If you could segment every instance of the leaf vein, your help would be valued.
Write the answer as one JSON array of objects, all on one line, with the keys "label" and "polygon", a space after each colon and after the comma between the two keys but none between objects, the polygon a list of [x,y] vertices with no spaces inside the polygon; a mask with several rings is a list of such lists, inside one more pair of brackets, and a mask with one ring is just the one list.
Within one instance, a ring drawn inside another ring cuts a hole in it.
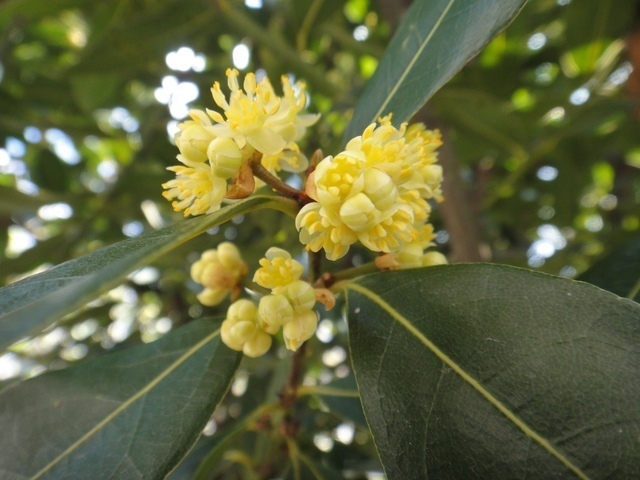
[{"label": "leaf vein", "polygon": [[34,475],[31,480],[38,479],[62,460],[78,448],[90,438],[97,433],[122,412],[146,394],[168,376],[193,355],[220,334],[219,328],[188,350],[160,374],[134,395],[124,402],[90,430]]},{"label": "leaf vein", "polygon": [[497,398],[468,373],[450,357],[441,350],[408,320],[376,293],[361,285],[351,282],[345,289],[355,291],[368,298],[375,303],[405,328],[434,354],[495,407],[522,431],[558,460],[582,480],[590,479],[579,467],[571,462],[563,453],[559,451],[547,440],[529,426]]},{"label": "leaf vein", "polygon": [[387,96],[377,112],[374,116],[373,121],[375,121],[383,112],[400,87],[427,45],[437,30],[455,1],[456,0],[450,0],[440,16],[429,33],[425,38],[404,70],[402,74],[397,82]]}]

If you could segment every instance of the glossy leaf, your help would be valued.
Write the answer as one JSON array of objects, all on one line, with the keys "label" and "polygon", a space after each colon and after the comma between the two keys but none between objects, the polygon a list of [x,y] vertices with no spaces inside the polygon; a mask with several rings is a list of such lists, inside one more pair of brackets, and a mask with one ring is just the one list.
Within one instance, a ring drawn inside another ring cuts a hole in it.
[{"label": "glossy leaf", "polygon": [[219,336],[219,324],[208,319],[195,321],[155,342],[119,351],[68,369],[51,372],[6,389],[0,395],[0,429],[5,433],[0,438],[0,477],[8,479],[31,478],[99,479],[104,478],[164,478],[186,453],[198,437],[216,406],[226,392],[242,355],[222,345]]},{"label": "glossy leaf", "polygon": [[628,242],[607,256],[597,262],[586,271],[578,277],[578,280],[590,283],[620,296],[640,302],[640,236]]},{"label": "glossy leaf", "polygon": [[294,213],[298,205],[281,197],[269,196],[254,196],[232,204],[212,214],[189,220],[111,245],[81,257],[69,261],[38,275],[34,275],[16,283],[0,289],[0,348],[5,348],[29,334],[33,334],[117,285],[127,274],[153,261],[172,249],[212,227],[225,222],[238,215],[266,207]]},{"label": "glossy leaf", "polygon": [[435,0],[431,1],[414,1],[384,54],[375,73],[368,83],[360,98],[351,121],[345,133],[345,142],[358,135],[371,123],[383,115],[393,112],[393,120],[396,125],[408,119],[442,86],[451,78],[499,32],[512,20],[527,0]]},{"label": "glossy leaf", "polygon": [[442,266],[365,276],[346,287],[352,361],[365,411],[382,462],[390,479],[435,478],[637,478],[640,474],[640,381],[640,305],[587,284],[505,266],[479,264]]},{"label": "glossy leaf", "polygon": [[347,377],[336,379],[319,389],[317,395],[327,407],[330,411],[339,417],[353,422],[358,425],[366,426],[366,421],[363,413],[355,379],[352,374]]}]

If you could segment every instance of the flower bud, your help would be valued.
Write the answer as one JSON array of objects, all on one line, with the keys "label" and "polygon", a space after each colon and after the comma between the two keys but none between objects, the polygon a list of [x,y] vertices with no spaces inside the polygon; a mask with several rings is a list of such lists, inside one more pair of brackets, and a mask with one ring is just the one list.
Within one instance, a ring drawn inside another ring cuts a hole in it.
[{"label": "flower bud", "polygon": [[242,152],[236,143],[230,138],[217,138],[209,144],[207,151],[207,155],[212,166],[212,171],[214,175],[221,178],[228,179],[232,177],[238,173],[242,164],[243,157]]},{"label": "flower bud", "polygon": [[277,324],[273,324],[266,322],[260,313],[261,312],[258,312],[257,321],[258,319],[258,324],[263,331],[270,335],[275,335],[280,329],[281,325]]},{"label": "flower bud", "polygon": [[317,325],[317,315],[314,311],[310,311],[301,315],[296,315],[295,319],[283,326],[283,335],[287,349],[295,351],[307,340],[312,337],[315,332]]},{"label": "flower bud", "polygon": [[275,289],[283,287],[300,278],[304,268],[301,263],[291,258],[291,255],[285,250],[275,247],[271,247],[266,253],[264,258],[259,261],[261,268],[257,270],[252,280],[265,288]]},{"label": "flower bud", "polygon": [[443,170],[441,165],[433,164],[422,167],[420,171],[423,177],[426,184],[430,186],[435,187],[439,185],[442,181],[443,177]]},{"label": "flower bud", "polygon": [[391,177],[386,173],[375,168],[368,168],[364,174],[364,192],[371,200],[375,205],[378,210],[383,210],[393,205],[397,199],[397,189]]},{"label": "flower bud", "polygon": [[278,247],[271,247],[266,251],[265,256],[268,260],[272,261],[277,258],[290,259],[291,259],[291,257],[290,253],[285,250]]},{"label": "flower bud", "polygon": [[223,342],[226,345],[230,348],[237,351],[242,351],[243,347],[243,344],[237,341],[237,339],[231,333],[231,329],[238,323],[236,319],[228,318],[222,322],[220,334]]},{"label": "flower bud", "polygon": [[227,312],[227,319],[236,319],[237,321],[246,320],[252,320],[255,318],[257,311],[255,304],[249,300],[245,299],[241,299],[231,304]]},{"label": "flower bud", "polygon": [[361,192],[352,197],[344,202],[341,207],[339,212],[340,218],[351,230],[358,232],[368,230],[380,221],[380,213],[367,195]]},{"label": "flower bud", "polygon": [[298,279],[287,286],[285,295],[289,300],[296,314],[301,314],[313,309],[316,299],[316,295],[312,286],[308,283]]},{"label": "flower bud", "polygon": [[247,266],[243,261],[237,248],[231,242],[223,242],[215,249],[205,250],[198,261],[191,266],[190,273],[193,280],[205,286],[205,290],[196,296],[203,305],[214,306],[222,302],[227,295],[238,288],[238,282],[247,272]]},{"label": "flower bud", "polygon": [[243,344],[253,337],[256,332],[256,324],[252,321],[244,321],[244,320],[236,323],[230,328],[229,332],[231,337],[238,343]]},{"label": "flower bud", "polygon": [[214,249],[210,249],[203,252],[199,260],[193,263],[190,269],[190,274],[193,280],[198,283],[202,284],[202,274],[205,268],[209,263],[217,261],[217,251]]},{"label": "flower bud", "polygon": [[412,244],[407,244],[395,255],[396,259],[400,265],[400,268],[415,268],[423,266],[423,249],[421,245],[417,243],[410,243]]},{"label": "flower bud", "polygon": [[215,138],[213,134],[207,130],[204,126],[187,120],[183,125],[181,130],[177,133],[174,140],[181,153],[189,160],[193,162],[204,162],[207,158],[207,150],[211,141]]},{"label": "flower bud", "polygon": [[431,266],[447,264],[448,262],[445,256],[439,252],[432,251],[434,252],[429,252],[424,255],[423,260],[423,266]]},{"label": "flower bud", "polygon": [[215,306],[221,303],[227,295],[228,295],[229,291],[224,289],[212,289],[206,288],[196,296],[200,303],[206,306]]},{"label": "flower bud", "polygon": [[278,294],[265,296],[260,300],[259,309],[260,320],[270,326],[281,326],[293,320],[294,316],[294,310],[288,299],[284,295]]},{"label": "flower bud", "polygon": [[217,254],[219,262],[225,267],[231,269],[236,269],[239,265],[244,264],[241,257],[238,249],[233,243],[229,242],[223,242],[218,245],[217,250]]},{"label": "flower bud", "polygon": [[430,164],[421,168],[420,174],[424,183],[423,190],[426,198],[434,198],[440,202],[443,200],[441,185],[443,178],[443,170],[441,165]]},{"label": "flower bud", "polygon": [[270,349],[272,342],[272,337],[268,334],[263,332],[257,331],[254,336],[245,343],[242,349],[243,353],[248,356],[254,358],[259,357],[263,355]]},{"label": "flower bud", "polygon": [[210,263],[205,265],[201,273],[199,283],[203,284],[205,287],[213,289],[216,288],[230,290],[237,282],[237,276],[231,271],[219,263]]}]

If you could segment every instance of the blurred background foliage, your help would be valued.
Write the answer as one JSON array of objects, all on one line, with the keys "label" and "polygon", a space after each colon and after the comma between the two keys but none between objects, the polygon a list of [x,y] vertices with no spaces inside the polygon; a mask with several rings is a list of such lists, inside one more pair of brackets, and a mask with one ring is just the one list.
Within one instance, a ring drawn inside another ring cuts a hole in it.
[{"label": "blurred background foliage", "polygon": [[[310,94],[309,110],[323,115],[303,146],[309,154],[319,147],[326,154],[336,154],[352,108],[410,1],[389,0],[211,0],[207,1],[159,0],[10,0],[0,3],[0,282],[4,285],[100,247],[182,219],[161,196],[161,184],[172,177],[165,168],[176,163],[172,135],[190,107],[214,107],[208,90],[214,81],[223,81],[228,66],[269,76],[277,90],[280,74],[306,80]],[[603,256],[637,237],[640,230],[640,137],[638,133],[640,82],[640,13],[638,0],[531,0],[515,21],[433,98],[417,117],[442,131],[446,142],[440,156],[446,172],[445,201],[434,214],[438,248],[453,261],[493,261],[575,278]],[[127,344],[152,340],[190,319],[225,311],[199,306],[195,298],[198,288],[189,278],[188,266],[203,251],[226,239],[239,244],[251,269],[269,246],[276,244],[300,251],[292,221],[277,212],[261,212],[216,228],[177,249],[39,337],[21,343],[0,357],[0,379],[5,382],[69,364]],[[218,468],[235,478],[248,462],[268,457],[273,445],[256,440],[256,431],[230,436],[232,423],[277,393],[288,371],[288,356],[281,351],[258,361],[246,359],[227,399],[214,416],[200,442],[173,476],[185,479],[222,439],[234,447]],[[351,471],[354,478],[380,470],[356,398],[334,399],[315,396],[300,406],[301,435],[314,453],[308,468]],[[346,328],[338,312],[323,315],[306,372],[306,383],[346,385],[355,391],[346,349]],[[369,257],[356,248],[334,269],[361,263]]]}]

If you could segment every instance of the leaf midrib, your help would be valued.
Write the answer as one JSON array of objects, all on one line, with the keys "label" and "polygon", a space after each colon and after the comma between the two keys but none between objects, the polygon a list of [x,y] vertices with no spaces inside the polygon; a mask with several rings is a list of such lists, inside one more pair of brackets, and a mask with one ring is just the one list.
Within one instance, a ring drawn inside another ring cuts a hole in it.
[{"label": "leaf midrib", "polygon": [[157,385],[209,342],[219,335],[221,329],[217,329],[188,350],[144,387],[114,410],[90,430],[34,475],[30,480],[35,480],[41,477],[62,460],[80,447],[84,443],[108,424],[121,413],[143,396],[148,393]]},{"label": "leaf midrib", "polygon": [[402,74],[383,102],[371,121],[376,121],[399,89],[410,72],[426,46],[431,40],[453,4],[457,0],[450,0],[438,19],[430,31],[414,54],[411,60],[403,71]]},{"label": "leaf midrib", "polygon": [[529,426],[505,405],[486,389],[450,357],[440,349],[421,332],[406,318],[378,295],[365,287],[355,283],[350,283],[345,289],[355,291],[367,297],[384,310],[396,320],[443,362],[486,399],[522,431],[558,460],[582,480],[589,480],[588,476],[559,451],[547,440]]}]

